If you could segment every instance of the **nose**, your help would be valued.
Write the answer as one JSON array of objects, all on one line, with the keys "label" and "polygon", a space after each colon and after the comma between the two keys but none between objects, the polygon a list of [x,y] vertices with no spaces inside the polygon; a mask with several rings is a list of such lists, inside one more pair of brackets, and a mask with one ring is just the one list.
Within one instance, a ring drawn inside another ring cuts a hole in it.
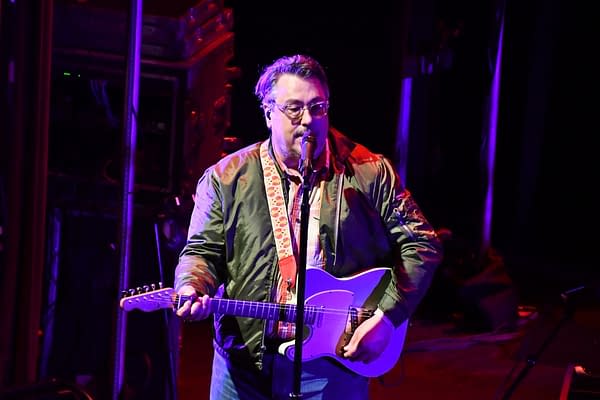
[{"label": "nose", "polygon": [[312,122],[313,118],[307,106],[304,106],[302,110],[302,113],[300,119],[300,123],[303,125],[308,125]]}]

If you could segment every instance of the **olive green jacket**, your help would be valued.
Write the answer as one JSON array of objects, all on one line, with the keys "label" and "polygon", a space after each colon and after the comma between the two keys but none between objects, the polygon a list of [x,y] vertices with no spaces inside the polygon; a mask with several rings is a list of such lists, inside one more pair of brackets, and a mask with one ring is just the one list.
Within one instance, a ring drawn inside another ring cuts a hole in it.
[{"label": "olive green jacket", "polygon": [[[388,160],[351,141],[332,128],[329,137],[332,172],[326,180],[322,197],[320,220],[320,239],[326,260],[325,270],[336,277],[348,276],[371,267],[393,267],[393,279],[378,306],[396,327],[411,315],[428,288],[435,268],[442,260],[441,242],[408,191],[402,185]],[[258,142],[225,157],[205,171],[198,183],[187,241],[175,271],[175,289],[189,283],[200,293],[214,295],[221,284],[219,296],[235,299],[268,302],[272,294],[278,266],[278,259],[264,185]],[[222,354],[239,362],[253,363],[260,367],[264,338],[265,320],[215,315],[215,348]]]}]

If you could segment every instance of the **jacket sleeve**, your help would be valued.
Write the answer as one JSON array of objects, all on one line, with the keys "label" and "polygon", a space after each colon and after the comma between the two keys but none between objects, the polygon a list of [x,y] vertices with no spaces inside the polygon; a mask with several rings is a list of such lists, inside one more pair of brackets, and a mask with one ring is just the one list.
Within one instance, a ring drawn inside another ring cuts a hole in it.
[{"label": "jacket sleeve", "polygon": [[194,202],[194,208],[191,215],[188,233],[187,242],[180,254],[178,264],[175,270],[175,280],[174,285],[176,290],[185,285],[192,285],[199,294],[207,294],[213,296],[219,284],[218,273],[218,266],[223,264],[224,252],[224,241],[222,204],[218,181],[212,168],[208,168],[198,182]]},{"label": "jacket sleeve", "polygon": [[396,327],[411,316],[429,288],[435,270],[442,260],[442,244],[433,228],[425,217],[409,191],[401,183],[398,176],[388,160],[383,159],[379,173],[379,185],[376,185],[378,202],[381,214],[388,231],[393,249],[392,254],[394,266],[392,280],[380,302],[379,307]]}]

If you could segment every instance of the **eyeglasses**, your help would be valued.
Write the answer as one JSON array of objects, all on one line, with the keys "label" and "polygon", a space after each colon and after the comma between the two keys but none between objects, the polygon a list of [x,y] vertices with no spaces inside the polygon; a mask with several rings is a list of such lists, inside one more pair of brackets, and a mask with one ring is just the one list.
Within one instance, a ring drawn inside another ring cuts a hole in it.
[{"label": "eyeglasses", "polygon": [[304,110],[308,110],[309,114],[314,118],[320,118],[326,116],[328,112],[329,105],[329,101],[321,101],[305,105],[301,105],[296,103],[285,104],[281,105],[276,103],[272,103],[291,120],[298,120],[302,118]]}]

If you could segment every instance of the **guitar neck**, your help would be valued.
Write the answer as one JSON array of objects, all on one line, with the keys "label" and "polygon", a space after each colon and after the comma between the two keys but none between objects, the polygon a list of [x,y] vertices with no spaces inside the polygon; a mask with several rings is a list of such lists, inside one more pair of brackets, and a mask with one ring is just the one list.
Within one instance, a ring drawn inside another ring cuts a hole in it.
[{"label": "guitar neck", "polygon": [[[290,304],[268,303],[262,302],[215,298],[211,298],[210,303],[211,311],[216,314],[231,315],[241,317],[245,317],[269,320],[274,321],[295,322],[296,314],[296,304]],[[317,316],[317,307],[305,306],[305,311],[304,319],[306,324],[314,323]],[[176,296],[175,301],[176,309],[178,304],[182,303],[190,299],[190,296]]]}]

